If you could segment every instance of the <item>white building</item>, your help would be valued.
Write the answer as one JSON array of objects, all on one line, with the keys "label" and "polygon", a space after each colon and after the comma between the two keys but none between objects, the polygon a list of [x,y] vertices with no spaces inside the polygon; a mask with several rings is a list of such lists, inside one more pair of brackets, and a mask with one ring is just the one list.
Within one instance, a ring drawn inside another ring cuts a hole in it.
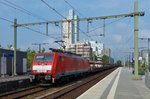
[{"label": "white building", "polygon": [[[74,21],[74,30],[75,28],[74,33],[74,43],[77,43],[79,40],[79,21]],[[75,14],[74,19],[78,20],[79,19],[77,15],[76,16]]]},{"label": "white building", "polygon": [[87,42],[89,43],[91,47],[93,52],[96,56],[100,56],[102,53],[104,46],[104,44],[103,43],[99,43],[96,41],[91,41]]},{"label": "white building", "polygon": [[69,20],[77,19],[75,21],[67,22],[63,22],[63,37],[64,45],[67,47],[65,48],[69,48],[69,45],[76,43],[78,40],[79,42],[79,21],[77,21],[78,17],[79,16],[75,15],[73,10],[71,10],[73,9],[69,10],[69,14],[67,18]]},{"label": "white building", "polygon": [[104,44],[103,43],[99,43],[97,45],[98,47],[98,51],[99,55],[102,55],[102,53],[104,49]]}]

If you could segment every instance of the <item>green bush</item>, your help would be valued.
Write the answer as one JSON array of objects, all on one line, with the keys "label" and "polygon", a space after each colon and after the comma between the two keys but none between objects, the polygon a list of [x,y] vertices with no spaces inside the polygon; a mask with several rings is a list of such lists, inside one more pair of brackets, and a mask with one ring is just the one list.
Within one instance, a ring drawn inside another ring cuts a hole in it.
[{"label": "green bush", "polygon": [[146,68],[146,64],[141,64],[143,65],[139,65],[138,72],[139,70],[139,75],[144,75],[145,73]]}]

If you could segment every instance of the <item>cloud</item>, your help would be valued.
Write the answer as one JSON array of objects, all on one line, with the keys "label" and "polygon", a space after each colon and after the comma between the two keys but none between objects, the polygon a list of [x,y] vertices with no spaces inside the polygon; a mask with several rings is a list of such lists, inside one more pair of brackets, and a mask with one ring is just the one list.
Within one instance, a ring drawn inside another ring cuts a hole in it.
[{"label": "cloud", "polygon": [[148,30],[144,29],[146,30],[142,29],[144,30],[139,31],[139,37],[142,38],[150,38],[150,28],[149,30],[147,29]]},{"label": "cloud", "polygon": [[131,21],[130,23],[126,21],[120,21],[122,22],[118,22],[115,26],[117,29],[117,31],[122,31],[120,32],[124,34],[126,32],[127,33],[131,32],[132,29],[133,31],[134,26],[133,28]]},{"label": "cloud", "polygon": [[109,1],[107,2],[101,2],[97,1],[99,2],[93,2],[92,0],[93,4],[89,3],[91,4],[87,4],[83,6],[86,8],[95,9],[103,8],[107,9],[114,8],[118,6],[118,3],[116,2],[113,3]]},{"label": "cloud", "polygon": [[[84,15],[84,17],[97,16],[104,16],[109,15],[120,14],[133,11],[134,4],[134,0],[69,0],[68,2],[72,4],[78,11]],[[124,19],[120,21],[116,22],[109,26],[107,27],[106,25],[106,34],[104,38],[99,36],[92,36],[93,35],[103,33],[102,30],[104,29],[99,29],[89,34],[94,40],[100,40],[98,41],[104,40],[105,45],[113,50],[118,54],[118,50],[117,49],[121,47],[119,46],[124,46],[123,50],[126,48],[128,51],[127,47],[131,44],[133,44],[134,27],[134,25],[133,18],[128,18],[133,20],[132,21],[127,19],[127,20]],[[38,50],[38,46],[34,46],[30,44],[33,43],[47,43],[47,42],[51,44],[47,45],[41,47],[46,47],[46,49],[50,48],[51,47],[56,48],[60,47],[58,44],[54,43],[55,39],[43,36],[43,35],[35,33],[29,30],[28,30],[20,28],[18,30],[18,47],[24,49],[28,47],[34,48],[34,49]],[[7,0],[21,6],[22,7],[37,15],[41,17],[43,17],[48,20],[52,20],[63,19],[59,15],[52,10],[50,9],[43,3],[39,0]],[[18,21],[16,22],[21,23],[29,23],[43,21],[35,17],[30,16],[23,13],[19,11],[9,7],[2,4],[0,4],[1,5],[0,7],[1,11],[0,12],[0,16],[10,20],[13,20],[15,16],[16,17]],[[149,5],[150,0],[139,0],[139,10],[141,11],[145,11],[145,16],[143,17],[139,17],[139,37],[150,37],[150,31],[149,27],[150,19],[149,21],[150,13]],[[13,42],[13,28],[9,26],[13,24],[9,23],[8,23],[2,20],[0,20],[1,21],[0,26],[0,37],[1,41],[0,42],[3,45],[7,45],[10,41],[10,43]],[[63,0],[45,0],[47,3],[53,7],[59,12],[66,17],[67,14],[68,16],[68,11],[71,7],[66,4]],[[54,25],[49,25],[49,33],[51,37],[55,37],[61,40],[60,35],[60,29]],[[30,27],[32,28],[45,33],[45,24],[42,28],[42,26]],[[96,27],[100,25],[103,25],[103,21],[98,21],[92,24]],[[86,31],[86,24],[80,22],[80,26],[85,25],[80,29]],[[89,38],[82,33],[80,37],[81,40],[84,40],[81,38],[89,39]],[[109,22],[109,20],[108,20],[105,22]],[[77,11],[76,14],[78,14]],[[3,12],[8,12],[6,13]]]},{"label": "cloud", "polygon": [[122,41],[122,36],[120,35],[114,35],[113,38],[116,43],[118,43]]}]

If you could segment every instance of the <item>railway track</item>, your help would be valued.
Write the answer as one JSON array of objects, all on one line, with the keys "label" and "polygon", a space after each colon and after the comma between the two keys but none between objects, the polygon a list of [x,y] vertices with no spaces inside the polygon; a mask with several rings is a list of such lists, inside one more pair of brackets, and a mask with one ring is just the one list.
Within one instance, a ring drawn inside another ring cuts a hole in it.
[{"label": "railway track", "polygon": [[60,89],[58,91],[51,93],[46,94],[42,96],[35,98],[38,99],[74,99],[76,98],[87,90],[101,80],[113,71],[116,69],[109,69],[111,70],[107,70],[97,74],[97,75],[92,76],[85,79],[81,81],[80,82],[68,87]]},{"label": "railway track", "polygon": [[34,86],[31,87],[27,88],[26,88],[19,90],[17,90],[15,91],[2,94],[0,94],[0,99],[18,99],[32,94],[42,91],[48,89],[46,88],[41,87],[38,85]]},{"label": "railway track", "polygon": [[103,71],[93,76],[90,76],[81,80],[70,82],[72,83],[68,83],[64,85],[59,86],[55,86],[43,87],[39,86],[39,85],[28,88],[21,90],[8,93],[2,95],[1,93],[0,98],[1,99],[31,99],[35,98],[38,99],[69,99],[67,98],[72,99],[76,98],[87,90],[95,84],[105,77],[115,69],[114,67],[114,69],[110,69],[110,70]]}]

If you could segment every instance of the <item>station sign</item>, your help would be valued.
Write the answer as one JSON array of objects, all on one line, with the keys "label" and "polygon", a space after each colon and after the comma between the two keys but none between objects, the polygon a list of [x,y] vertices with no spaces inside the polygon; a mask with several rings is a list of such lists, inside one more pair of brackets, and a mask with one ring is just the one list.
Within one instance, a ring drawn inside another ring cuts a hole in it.
[{"label": "station sign", "polygon": [[3,53],[3,57],[13,57],[15,55],[12,53]]}]

